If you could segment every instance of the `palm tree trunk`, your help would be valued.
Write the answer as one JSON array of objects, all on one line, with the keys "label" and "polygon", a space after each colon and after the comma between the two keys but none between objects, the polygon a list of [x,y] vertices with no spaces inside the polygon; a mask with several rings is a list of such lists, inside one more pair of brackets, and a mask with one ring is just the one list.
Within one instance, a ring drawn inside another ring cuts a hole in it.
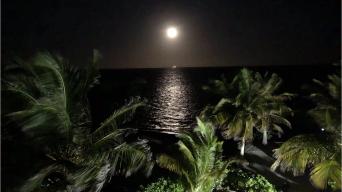
[{"label": "palm tree trunk", "polygon": [[268,144],[267,131],[265,128],[263,131],[263,139],[262,143],[263,145],[267,145]]},{"label": "palm tree trunk", "polygon": [[241,150],[240,152],[241,156],[244,156],[245,148],[245,139],[243,136],[242,140],[242,144],[241,147],[240,151]]}]

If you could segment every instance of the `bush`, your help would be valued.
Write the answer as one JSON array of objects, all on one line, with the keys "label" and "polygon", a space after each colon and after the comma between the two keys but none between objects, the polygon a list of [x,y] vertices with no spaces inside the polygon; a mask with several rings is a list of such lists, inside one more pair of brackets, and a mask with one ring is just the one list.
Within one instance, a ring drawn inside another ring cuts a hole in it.
[{"label": "bush", "polygon": [[228,168],[228,172],[220,187],[218,187],[216,191],[219,192],[227,192],[231,191],[244,192],[277,192],[275,186],[270,183],[267,179],[262,176],[242,169],[229,167],[231,168]]},{"label": "bush", "polygon": [[170,179],[171,178],[159,178],[158,180],[154,182],[149,184],[145,187],[141,186],[141,190],[138,192],[185,192],[185,191],[182,185],[179,181]]}]

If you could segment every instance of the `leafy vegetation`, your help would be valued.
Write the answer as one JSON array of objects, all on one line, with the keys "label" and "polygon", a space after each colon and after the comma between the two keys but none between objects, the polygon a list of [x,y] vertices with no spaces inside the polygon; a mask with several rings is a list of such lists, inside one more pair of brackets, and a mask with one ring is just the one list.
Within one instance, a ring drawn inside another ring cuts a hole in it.
[{"label": "leafy vegetation", "polygon": [[[87,94],[92,87],[98,83],[99,77],[96,64],[100,56],[95,50],[93,62],[85,67],[72,66],[61,57],[42,52],[28,62],[17,59],[14,63],[5,67],[5,76],[2,80],[4,90],[20,98],[20,106],[6,115],[16,124],[20,126],[21,130],[46,157],[44,166],[21,186],[19,191],[101,191],[104,185],[115,175],[129,176],[139,170],[149,175],[154,165],[150,148],[146,140],[137,139],[133,135],[134,129],[125,128],[126,123],[130,121],[137,110],[145,105],[145,101],[138,98],[132,98],[116,110],[97,127],[92,122]],[[178,149],[168,154],[161,154],[156,158],[159,166],[177,174],[180,178],[176,180],[163,177],[141,188],[140,192],[205,192],[218,191],[276,192],[276,188],[262,176],[229,165],[238,160],[225,160],[223,156],[222,142],[216,135],[216,127],[220,130],[224,138],[241,141],[241,155],[244,155],[245,144],[254,141],[255,130],[262,135],[262,143],[266,145],[270,137],[276,134],[280,137],[285,126],[291,128],[291,124],[286,117],[292,114],[292,109],[285,103],[294,96],[289,93],[277,93],[282,82],[281,78],[275,74],[261,74],[243,68],[230,83],[223,77],[219,80],[212,81],[204,89],[217,95],[221,99],[216,104],[207,106],[197,120],[197,127],[191,132],[184,132],[177,135],[179,140],[176,145]],[[310,179],[316,188],[337,190],[341,188],[341,86],[341,75],[329,75],[327,84],[314,79],[318,89],[309,96],[316,106],[308,112],[321,129],[319,134],[298,135],[283,143],[274,153],[276,160],[272,166],[273,170],[291,171],[295,175],[301,175],[310,169]]]},{"label": "leafy vegetation", "polygon": [[228,170],[227,175],[224,179],[220,187],[218,187],[216,191],[219,192],[227,192],[231,191],[244,192],[277,192],[277,191],[274,185],[273,185],[262,176],[254,173],[249,172],[245,170],[233,167],[229,167]]},{"label": "leafy vegetation", "polygon": [[158,180],[150,184],[149,184],[145,187],[141,187],[142,189],[138,192],[185,192],[184,188],[180,182],[178,181],[173,180],[169,178],[159,178]]},{"label": "leafy vegetation", "polygon": [[340,76],[334,75],[328,75],[329,81],[327,84],[317,80],[313,80],[320,87],[319,92],[312,93],[310,96],[316,105],[309,113],[321,128],[322,132],[319,134],[315,134],[299,135],[292,138],[282,144],[279,148],[275,150],[275,156],[277,159],[272,166],[273,170],[279,167],[282,171],[292,171],[294,175],[299,175],[304,174],[307,169],[310,169],[310,178],[314,186],[323,189],[330,188],[334,190],[341,189],[341,104],[340,100],[341,96],[341,80]]},{"label": "leafy vegetation", "polygon": [[40,53],[31,60],[27,62],[18,59],[12,64],[7,66],[5,70],[6,75],[3,80],[5,90],[20,96],[20,100],[25,104],[21,108],[15,110],[8,115],[13,121],[21,126],[23,132],[31,138],[39,149],[49,158],[49,164],[33,176],[19,190],[27,192],[34,191],[57,190],[80,191],[100,191],[105,183],[109,181],[112,175],[118,174],[128,176],[141,169],[148,175],[153,167],[151,152],[146,140],[137,140],[129,142],[125,138],[131,133],[133,129],[121,129],[124,124],[130,120],[137,109],[144,106],[144,101],[138,98],[133,98],[115,111],[97,128],[92,126],[90,111],[87,96],[88,91],[97,83],[99,77],[96,65],[100,55],[95,51],[93,63],[83,68],[72,66],[64,58],[46,53]]},{"label": "leafy vegetation", "polygon": [[283,132],[282,126],[291,127],[291,123],[285,118],[285,115],[292,114],[292,110],[285,104],[286,100],[290,99],[293,95],[289,93],[275,94],[282,82],[281,78],[277,74],[267,75],[269,74],[262,75],[258,72],[254,72],[244,68],[234,78],[232,82],[228,82],[223,76],[221,80],[212,81],[209,86],[204,86],[203,89],[215,94],[222,98],[215,106],[208,106],[202,111],[201,116],[212,121],[216,125],[220,127],[223,136],[228,139],[233,138],[236,140],[241,140],[241,155],[244,155],[245,143],[254,141],[254,129],[263,134],[263,144],[267,145],[268,136],[276,132],[280,136]]},{"label": "leafy vegetation", "polygon": [[334,133],[341,136],[341,79],[340,75],[328,75],[329,82],[324,83],[316,79],[313,80],[317,87],[315,92],[311,93],[310,97],[316,105],[314,108],[309,111],[309,115],[311,115],[313,120],[321,127],[325,129],[327,132]]},{"label": "leafy vegetation", "polygon": [[179,175],[186,190],[192,192],[210,192],[218,185],[225,175],[227,166],[233,161],[224,161],[222,154],[222,146],[223,142],[218,140],[218,139],[215,135],[215,130],[212,124],[203,122],[197,117],[197,123],[199,125],[195,128],[193,133],[182,133],[178,135],[179,140],[177,144],[180,152],[176,155],[171,155],[163,154],[158,157],[157,162],[160,167],[165,168]]}]

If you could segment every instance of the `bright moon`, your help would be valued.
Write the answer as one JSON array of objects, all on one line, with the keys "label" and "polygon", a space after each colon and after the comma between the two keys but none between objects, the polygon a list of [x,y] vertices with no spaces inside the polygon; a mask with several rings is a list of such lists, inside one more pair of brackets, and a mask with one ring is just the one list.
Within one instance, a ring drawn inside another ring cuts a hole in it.
[{"label": "bright moon", "polygon": [[173,39],[177,37],[178,36],[178,32],[177,28],[173,27],[169,27],[168,29],[167,27],[166,33],[167,37],[171,39]]}]

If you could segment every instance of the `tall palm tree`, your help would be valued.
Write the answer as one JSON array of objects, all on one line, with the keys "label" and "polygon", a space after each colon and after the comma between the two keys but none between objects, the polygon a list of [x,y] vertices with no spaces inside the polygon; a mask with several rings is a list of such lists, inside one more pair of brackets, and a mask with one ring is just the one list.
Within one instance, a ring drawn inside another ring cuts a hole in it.
[{"label": "tall palm tree", "polygon": [[211,81],[209,86],[204,86],[203,89],[209,91],[221,97],[221,100],[214,106],[208,106],[202,111],[201,116],[211,120],[212,121],[221,128],[223,136],[228,139],[233,138],[236,140],[241,140],[241,155],[244,155],[245,142],[252,142],[254,137],[253,133],[255,129],[263,134],[263,144],[265,144],[266,146],[269,135],[275,132],[280,136],[283,131],[281,125],[288,127],[292,127],[290,123],[284,116],[287,114],[292,114],[292,110],[284,102],[294,95],[287,93],[275,94],[282,82],[281,78],[277,74],[268,75],[268,72],[263,76],[257,72],[253,72],[244,68],[234,78],[230,84],[224,77],[220,80]]},{"label": "tall palm tree", "polygon": [[282,144],[279,148],[275,150],[274,156],[277,158],[272,167],[275,171],[279,166],[282,171],[292,171],[294,175],[299,175],[304,174],[307,169],[311,170],[310,177],[313,185],[321,189],[325,189],[330,188],[334,190],[341,189],[341,100],[341,77],[337,75],[328,75],[329,82],[325,83],[314,79],[314,82],[320,87],[320,91],[311,94],[310,98],[315,102],[316,106],[308,112],[317,124],[321,127],[322,132],[319,134],[315,134],[299,135],[291,138]]},{"label": "tall palm tree", "polygon": [[223,142],[218,140],[218,139],[215,135],[215,130],[212,124],[203,122],[197,117],[197,127],[195,128],[193,133],[186,132],[178,135],[179,140],[177,144],[180,152],[176,155],[171,155],[163,154],[158,157],[157,162],[160,167],[165,168],[180,175],[185,187],[191,192],[209,192],[213,190],[218,183],[222,180],[225,175],[227,166],[234,161],[224,161],[222,155],[222,146]]},{"label": "tall palm tree", "polygon": [[[62,179],[66,184],[61,188],[73,191],[100,191],[105,183],[109,181],[113,174],[122,174],[128,176],[142,168],[148,175],[153,165],[151,161],[151,152],[146,140],[141,140],[130,142],[125,141],[126,135],[132,133],[132,129],[120,129],[125,123],[131,119],[137,108],[144,106],[144,101],[138,98],[133,98],[124,105],[112,113],[98,128],[93,129],[87,96],[88,91],[97,83],[99,77],[96,65],[99,58],[99,53],[95,51],[93,63],[83,68],[73,66],[61,57],[52,55],[48,53],[40,53],[28,62],[17,60],[11,65],[7,66],[4,79],[3,79],[5,90],[12,92],[26,104],[7,115],[22,127],[22,131],[28,135],[40,148],[52,162],[32,177],[21,187],[21,191],[27,192],[49,187],[54,183],[52,175],[57,174],[62,175]],[[46,180],[53,182],[43,185]]]}]

